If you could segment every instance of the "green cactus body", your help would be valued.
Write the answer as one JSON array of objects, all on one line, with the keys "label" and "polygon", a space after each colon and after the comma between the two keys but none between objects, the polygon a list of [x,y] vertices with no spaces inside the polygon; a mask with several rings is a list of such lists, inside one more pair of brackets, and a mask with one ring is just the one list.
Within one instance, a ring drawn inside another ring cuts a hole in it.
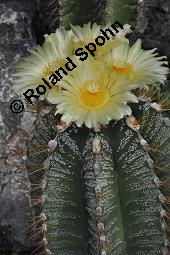
[{"label": "green cactus body", "polygon": [[104,129],[97,133],[90,132],[87,138],[85,147],[83,151],[83,163],[84,161],[83,170],[84,196],[86,201],[86,206],[88,226],[88,254],[92,255],[97,254],[105,254],[106,250],[108,254],[126,254],[126,245],[124,233],[123,228],[121,211],[120,207],[119,192],[119,187],[113,159],[108,129],[104,127]]},{"label": "green cactus body", "polygon": [[[147,137],[148,130],[148,126],[143,124],[139,133],[133,130],[127,126],[124,120],[117,123],[112,123],[96,132],[82,128],[77,128],[73,125],[62,131],[53,130],[53,137],[48,137],[56,140],[57,144],[56,148],[50,152],[46,161],[48,168],[45,175],[46,187],[43,193],[45,196],[45,202],[43,206],[43,212],[46,216],[46,228],[40,225],[47,240],[47,251],[45,244],[43,250],[44,254],[48,254],[48,249],[55,254],[76,254],[120,255],[125,254],[129,255],[162,254],[166,243],[166,236],[161,226],[164,226],[168,231],[167,208],[166,204],[168,195],[168,189],[159,188],[161,191],[156,187],[154,169],[153,164],[161,164],[162,160],[168,164],[169,139],[167,139],[169,128],[164,123],[164,129],[160,127],[163,133],[160,137],[165,137],[165,146],[157,156],[157,160],[153,162],[147,150],[143,144],[143,137],[152,143],[152,136]],[[134,115],[142,117],[146,122],[150,112],[153,117],[157,116],[157,120],[161,124],[163,120],[163,116],[148,106],[147,110],[142,114],[142,105],[138,110],[135,104],[134,109]],[[162,207],[159,200],[162,196],[162,204],[165,208],[164,223],[161,221]],[[159,131],[158,125],[154,122],[155,127],[149,134],[154,134]],[[168,174],[166,170],[159,178],[167,178]]]},{"label": "green cactus body", "polygon": [[66,27],[64,28],[68,29],[70,28],[70,24],[77,25],[83,25],[88,22],[91,21],[98,23],[101,22],[101,16],[103,12],[102,9],[105,5],[104,1],[97,1],[93,0],[81,1],[83,0],[75,1],[61,0],[60,3],[60,25]]},{"label": "green cactus body", "polygon": [[170,130],[169,119],[163,117],[163,115],[151,108],[149,103],[143,102],[134,107],[134,116],[142,123],[141,131],[140,131],[143,137],[149,143],[146,145],[150,150],[151,157],[153,161],[153,168],[155,172],[156,176],[155,181],[157,185],[161,192],[160,199],[163,209],[161,212],[161,215],[163,224],[163,228],[166,234],[168,240],[170,235],[169,228],[170,224],[169,217],[170,208],[169,204],[170,192],[170,171],[169,167],[170,157]]},{"label": "green cactus body", "polygon": [[132,23],[134,19],[134,16],[136,8],[136,1],[134,0],[114,0],[116,1],[110,0],[112,1],[106,1],[105,13],[104,20],[106,24],[110,22],[121,21],[119,22],[126,23],[127,21],[130,23]]},{"label": "green cactus body", "polygon": [[92,0],[82,1],[84,0],[77,1],[73,1],[61,0],[60,4],[61,10],[61,18],[60,16],[61,25],[64,25],[65,28],[69,28],[70,23],[74,25],[82,25],[89,22],[89,21],[98,23],[102,23],[107,24],[108,22],[112,22],[119,21],[123,23],[130,22],[134,21],[135,7],[135,1],[133,0],[120,0],[122,1],[114,0],[106,0],[98,1]]},{"label": "green cactus body", "polygon": [[119,21],[121,23],[128,23],[126,22],[133,23],[135,16],[136,4],[136,0],[102,0],[98,1],[94,0],[85,0],[87,1],[81,0],[77,1],[59,0],[61,1],[53,0],[38,0],[39,8],[45,22],[45,23],[49,24],[50,29],[54,30],[55,27],[59,24],[67,29],[70,29],[70,24],[83,26],[86,23],[90,22],[104,24],[111,22]]},{"label": "green cactus body", "polygon": [[[28,155],[26,164],[28,171],[28,175],[31,185],[31,199],[32,203],[33,219],[31,225],[34,229],[34,231],[32,231],[31,240],[34,244],[34,249],[33,254],[41,254],[46,248],[46,242],[44,238],[44,223],[46,217],[42,211],[42,206],[44,199],[43,190],[45,185],[45,181],[44,176],[46,170],[45,161],[48,157],[48,141],[54,138],[55,134],[53,128],[52,128],[54,120],[53,115],[45,116],[40,115],[35,122],[35,128],[33,132],[33,137],[31,137],[27,145],[27,155]],[[55,118],[55,122],[56,120],[58,118]],[[28,230],[31,228],[29,226]]]},{"label": "green cactus body", "polygon": [[44,191],[46,198],[46,202],[44,205],[44,211],[47,217],[47,227],[48,231],[46,236],[49,243],[49,248],[61,255],[72,254],[79,254],[83,255],[87,254],[86,235],[86,230],[85,209],[83,203],[83,197],[81,181],[81,171],[82,165],[80,149],[85,140],[85,130],[78,130],[78,128],[72,126],[64,132],[59,132],[55,138],[58,144],[56,148],[49,157],[49,168],[46,174],[47,185]]},{"label": "green cactus body", "polygon": [[140,143],[140,138],[138,133],[130,128],[122,121],[112,129],[113,150],[119,183],[120,191],[121,208],[124,226],[124,229],[127,246],[127,254],[161,254],[164,243],[163,233],[161,227],[161,221],[160,217],[161,207],[159,200],[160,193],[154,182],[155,175],[151,164],[152,162],[147,152]]}]

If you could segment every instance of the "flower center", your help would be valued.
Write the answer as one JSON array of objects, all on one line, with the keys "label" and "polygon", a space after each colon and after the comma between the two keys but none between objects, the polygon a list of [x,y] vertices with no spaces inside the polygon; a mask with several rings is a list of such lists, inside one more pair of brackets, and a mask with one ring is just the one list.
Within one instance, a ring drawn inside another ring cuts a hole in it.
[{"label": "flower center", "polygon": [[108,97],[107,92],[107,90],[100,86],[101,85],[94,82],[88,82],[88,84],[83,84],[80,94],[80,99],[84,106],[85,106],[90,109],[94,109],[102,107],[107,101]]},{"label": "flower center", "polygon": [[115,72],[119,74],[129,74],[129,75],[133,72],[133,68],[132,65],[131,65],[128,63],[122,60],[118,60],[114,61],[110,61],[109,64],[110,68]]},{"label": "flower center", "polygon": [[52,61],[49,63],[48,64],[43,70],[42,73],[45,77],[47,77],[53,74],[57,68],[64,66],[65,62],[65,60],[59,59],[61,60]]}]

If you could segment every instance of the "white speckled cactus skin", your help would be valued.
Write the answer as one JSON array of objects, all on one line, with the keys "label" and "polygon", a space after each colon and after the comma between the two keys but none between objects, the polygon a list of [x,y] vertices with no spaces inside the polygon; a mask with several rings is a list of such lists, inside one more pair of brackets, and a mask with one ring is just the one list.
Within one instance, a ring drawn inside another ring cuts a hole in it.
[{"label": "white speckled cactus skin", "polygon": [[[39,128],[35,130],[33,138],[28,147],[28,170],[32,162],[30,179],[31,183],[46,183],[46,187],[39,184],[39,192],[32,192],[32,199],[42,201],[33,206],[35,217],[35,225],[39,225],[35,231],[42,229],[41,235],[37,234],[42,244],[37,246],[36,254],[48,254],[49,250],[54,254],[66,255],[70,254],[79,255],[109,254],[107,255],[138,254],[142,255],[149,254],[168,254],[169,240],[169,184],[170,136],[169,127],[161,114],[151,107],[149,102],[144,102],[132,105],[133,115],[138,123],[142,123],[139,130],[135,130],[127,125],[126,118],[116,123],[113,121],[107,126],[96,132],[85,128],[77,128],[74,124],[62,131],[56,123],[58,117],[39,117],[37,124]],[[37,174],[37,162],[44,162],[45,168]],[[56,140],[56,147],[49,151],[49,140]],[[40,141],[43,146],[34,155],[33,150]],[[42,218],[42,225],[37,220],[37,216]],[[46,148],[46,155],[43,148]]]}]

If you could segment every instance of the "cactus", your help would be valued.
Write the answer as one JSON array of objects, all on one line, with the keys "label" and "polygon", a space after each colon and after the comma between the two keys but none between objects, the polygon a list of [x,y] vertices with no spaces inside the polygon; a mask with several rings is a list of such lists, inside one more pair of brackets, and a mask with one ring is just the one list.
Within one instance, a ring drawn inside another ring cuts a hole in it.
[{"label": "cactus", "polygon": [[123,23],[129,22],[131,25],[134,21],[135,14],[136,8],[136,0],[102,0],[98,1],[94,0],[90,0],[82,1],[84,0],[75,1],[59,0],[61,1],[55,0],[37,0],[38,2],[39,9],[43,22],[48,26],[50,31],[54,31],[58,25],[63,26],[67,29],[70,29],[70,24],[77,25],[83,25],[89,22],[106,24],[110,22],[114,23],[117,19]]},{"label": "cactus", "polygon": [[[43,192],[45,196],[45,202],[43,206],[43,212],[46,216],[46,232],[44,232],[47,242],[47,247],[55,254],[168,254],[169,224],[169,154],[170,138],[169,127],[165,119],[161,114],[151,107],[150,103],[146,101],[132,106],[134,115],[138,123],[142,123],[139,129],[134,126],[129,125],[129,121],[128,117],[118,122],[111,122],[104,128],[97,132],[84,128],[77,128],[74,124],[62,130],[60,124],[57,124],[53,131],[53,136],[50,137],[46,134],[44,138],[47,138],[45,145],[48,147],[49,139],[57,141],[55,148],[48,153],[48,158],[46,162],[48,169],[45,174],[46,186]],[[36,156],[30,158],[28,153],[28,159],[36,161],[42,160],[42,154],[40,149]],[[35,144],[39,145],[40,142],[36,133],[33,138],[36,139]],[[50,129],[43,124],[47,133]],[[41,128],[40,130],[41,136],[41,142],[43,136]],[[44,254],[48,253],[44,246]]]},{"label": "cactus", "polygon": [[[32,203],[34,232],[31,239],[35,244],[35,248],[32,254],[87,255],[154,255],[169,254],[170,250],[169,243],[170,232],[169,211],[170,196],[169,167],[170,140],[169,119],[163,116],[161,106],[147,97],[144,91],[148,91],[145,85],[151,84],[152,92],[156,82],[164,82],[167,69],[160,64],[162,58],[158,57],[154,60],[156,53],[152,51],[142,52],[139,40],[129,50],[128,39],[124,36],[130,31],[128,26],[124,26],[125,32],[120,31],[115,41],[121,44],[113,47],[108,63],[104,62],[103,56],[96,53],[95,59],[91,58],[77,70],[72,71],[71,77],[64,78],[64,82],[59,84],[60,90],[56,87],[50,90],[44,98],[52,104],[58,102],[56,114],[55,107],[39,101],[30,107],[37,111],[38,115],[32,137],[28,143],[27,152],[27,167],[31,184],[31,199]],[[22,84],[23,80],[19,78],[16,87],[23,92],[26,88],[33,88],[33,78],[36,77],[35,84],[42,77],[48,78],[58,66],[58,61],[54,62],[53,54],[57,54],[60,65],[68,52],[73,52],[72,45],[84,46],[84,42],[81,37],[89,33],[98,34],[98,25],[91,26],[87,24],[82,28],[71,26],[77,37],[74,42],[67,45],[67,41],[72,41],[72,34],[62,30],[46,37],[44,45],[32,51],[33,57],[28,59],[26,63],[22,62],[19,67],[19,72],[27,76],[28,81]],[[84,1],[62,1],[56,4],[60,25],[68,29],[71,25],[82,25],[90,21],[105,24],[116,19],[120,9],[127,6],[121,14],[126,20],[131,19],[132,1],[88,1],[85,6]],[[146,67],[142,75],[137,71],[133,74],[133,68],[129,64],[122,67],[118,60],[118,66],[111,66],[115,73],[111,74],[110,66],[113,56],[117,56],[117,52],[121,52],[122,56],[129,51],[131,59],[139,60],[144,55],[141,66],[146,60]],[[112,101],[112,110],[98,111],[98,103],[102,102],[103,98]],[[38,66],[35,61],[53,60],[38,74]],[[97,110],[89,116],[87,112],[79,111],[84,102],[89,108],[93,106]],[[79,96],[81,100],[81,105],[76,104],[77,110],[71,105]],[[106,86],[98,88],[95,82],[101,74],[100,83]],[[82,91],[78,84],[80,79],[87,89]],[[88,86],[86,79],[88,75],[93,82]],[[110,48],[109,42],[103,50],[105,54]],[[72,91],[70,105],[66,100]],[[62,48],[66,52],[64,57],[60,52]],[[111,89],[113,79],[115,95]],[[93,101],[93,94],[97,94],[96,101]],[[36,66],[34,73],[30,79],[30,73],[34,71],[34,66]],[[56,3],[53,0],[50,6]],[[31,69],[27,73],[27,67]]]}]

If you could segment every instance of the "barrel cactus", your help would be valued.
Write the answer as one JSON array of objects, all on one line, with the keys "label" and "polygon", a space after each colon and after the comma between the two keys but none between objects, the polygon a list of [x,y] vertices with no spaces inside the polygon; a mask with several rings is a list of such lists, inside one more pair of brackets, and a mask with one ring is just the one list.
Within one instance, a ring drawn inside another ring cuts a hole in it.
[{"label": "barrel cactus", "polygon": [[[37,113],[37,117],[33,133],[28,142],[27,151],[27,166],[31,188],[31,201],[34,216],[30,225],[26,230],[31,231],[31,238],[34,248],[32,254],[87,255],[154,255],[169,254],[170,220],[170,135],[169,129],[170,123],[168,118],[164,116],[166,98],[159,102],[153,101],[152,97],[155,92],[165,80],[168,72],[167,61],[162,57],[158,57],[156,50],[143,50],[139,39],[131,46],[126,35],[131,32],[130,26],[126,24],[122,26],[117,22],[118,27],[111,23],[105,24],[113,21],[111,13],[115,14],[114,1],[90,1],[88,14],[88,5],[84,6],[82,0],[80,3],[61,1],[57,9],[59,13],[68,8],[60,18],[61,22],[68,30],[61,28],[49,35],[45,35],[44,44],[30,51],[30,55],[21,61],[17,66],[15,90],[21,95],[25,95],[28,101],[28,108]],[[91,23],[83,24],[91,20],[101,24]],[[101,46],[102,38],[106,39]],[[89,12],[93,6],[94,12]],[[92,19],[92,15],[99,18]]]}]

